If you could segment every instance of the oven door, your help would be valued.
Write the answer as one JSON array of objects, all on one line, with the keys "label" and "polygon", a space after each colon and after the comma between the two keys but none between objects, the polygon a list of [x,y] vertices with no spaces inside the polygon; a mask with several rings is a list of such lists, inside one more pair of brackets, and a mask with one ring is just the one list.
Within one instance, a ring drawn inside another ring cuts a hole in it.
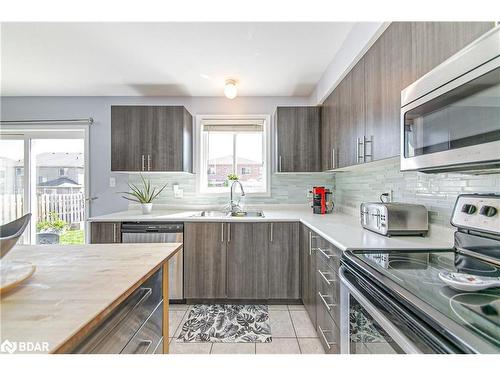
[{"label": "oven door", "polygon": [[341,341],[341,354],[389,354],[422,353],[422,351],[389,320],[366,295],[367,291],[361,291],[359,281],[352,277],[347,272],[345,267],[341,267],[339,276],[341,280],[341,325],[340,329]]},{"label": "oven door", "polygon": [[371,279],[344,261],[339,271],[339,277],[341,281],[340,297],[341,311],[340,333],[341,353],[348,354],[385,354],[408,353],[457,353],[456,348],[447,341],[410,310],[380,287]]}]

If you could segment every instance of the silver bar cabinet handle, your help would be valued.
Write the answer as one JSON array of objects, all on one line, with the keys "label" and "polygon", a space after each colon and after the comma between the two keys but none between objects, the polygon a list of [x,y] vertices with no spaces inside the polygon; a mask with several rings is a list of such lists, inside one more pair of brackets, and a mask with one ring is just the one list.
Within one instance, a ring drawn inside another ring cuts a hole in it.
[{"label": "silver bar cabinet handle", "polygon": [[148,154],[147,157],[147,170],[150,171],[151,169],[151,163],[152,165],[151,160],[152,160],[151,155]]},{"label": "silver bar cabinet handle", "polygon": [[318,272],[328,285],[332,285],[330,284],[336,280],[333,279],[328,279],[324,273],[320,270],[318,268]]},{"label": "silver bar cabinet handle", "polygon": [[311,256],[312,253],[312,233],[313,232],[309,231],[309,252]]},{"label": "silver bar cabinet handle", "polygon": [[[325,295],[321,294],[321,292],[318,292],[318,294],[321,300],[327,309],[330,311],[332,307],[336,306],[336,304],[331,304],[327,303],[326,299],[325,299]],[[326,295],[327,298],[329,296],[327,295]]]},{"label": "silver bar cabinet handle", "polygon": [[145,169],[145,155],[143,155],[145,154],[141,155],[141,161],[142,171],[146,170]]},{"label": "silver bar cabinet handle", "polygon": [[331,345],[336,344],[333,342],[329,342],[327,339],[325,335],[325,332],[332,332],[329,330],[323,330],[318,324],[318,329],[324,342],[330,351],[331,349]]},{"label": "silver bar cabinet handle", "polygon": [[335,256],[327,253],[322,249],[318,247],[318,248],[315,249],[321,252],[320,253],[324,255],[327,259],[333,258]]},{"label": "silver bar cabinet handle", "polygon": [[113,227],[113,242],[115,242],[116,244],[117,240],[116,238],[117,230],[116,225],[114,222]]},{"label": "silver bar cabinet handle", "polygon": [[281,154],[278,158],[278,171],[281,172],[282,170],[282,159]]},{"label": "silver bar cabinet handle", "polygon": [[222,222],[221,225],[221,241],[223,244],[224,240],[224,222]]},{"label": "silver bar cabinet handle", "polygon": [[[368,138],[364,136],[363,149],[363,161],[366,162],[366,158],[369,157],[373,160],[373,135],[372,135]],[[370,154],[367,154],[366,151],[366,144],[369,143],[370,143]]]},{"label": "silver bar cabinet handle", "polygon": [[332,165],[332,169],[335,169],[336,167],[336,158],[335,160],[336,153],[335,148],[332,148],[332,161],[331,159]]},{"label": "silver bar cabinet handle", "polygon": [[270,242],[273,242],[273,223],[270,223]]},{"label": "silver bar cabinet handle", "polygon": [[227,242],[229,243],[231,239],[231,223],[228,223],[228,237]]},{"label": "silver bar cabinet handle", "polygon": [[[357,139],[356,152],[357,158],[356,163],[360,163],[360,159],[363,164],[365,162],[364,157],[364,150],[365,152],[364,143],[364,136],[363,139],[362,139],[358,137]],[[359,150],[360,146],[363,147],[363,154],[361,155]]]}]

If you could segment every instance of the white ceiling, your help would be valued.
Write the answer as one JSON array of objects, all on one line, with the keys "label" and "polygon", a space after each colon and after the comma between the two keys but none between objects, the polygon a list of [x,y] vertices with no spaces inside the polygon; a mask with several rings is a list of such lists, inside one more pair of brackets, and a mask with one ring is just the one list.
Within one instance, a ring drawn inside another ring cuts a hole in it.
[{"label": "white ceiling", "polygon": [[224,81],[230,77],[238,80],[239,96],[309,96],[355,24],[342,22],[319,23],[276,23],[2,23],[1,28],[1,96],[222,96]]}]

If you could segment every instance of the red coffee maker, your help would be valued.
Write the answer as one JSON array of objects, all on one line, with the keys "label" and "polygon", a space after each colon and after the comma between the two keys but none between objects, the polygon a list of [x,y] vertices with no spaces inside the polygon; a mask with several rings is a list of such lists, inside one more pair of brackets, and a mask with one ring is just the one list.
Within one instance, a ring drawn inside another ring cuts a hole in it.
[{"label": "red coffee maker", "polygon": [[333,212],[333,205],[332,192],[328,189],[322,186],[319,187],[315,187],[309,192],[313,194],[313,199],[312,206],[314,214],[325,214]]}]

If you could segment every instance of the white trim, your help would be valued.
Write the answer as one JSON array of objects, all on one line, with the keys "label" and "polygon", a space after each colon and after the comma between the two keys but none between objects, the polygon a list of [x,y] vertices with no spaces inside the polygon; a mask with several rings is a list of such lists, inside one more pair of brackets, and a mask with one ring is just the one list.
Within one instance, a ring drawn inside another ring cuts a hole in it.
[{"label": "white trim", "polygon": [[195,124],[193,133],[194,137],[194,143],[193,156],[194,160],[193,171],[196,177],[196,191],[197,195],[214,197],[221,196],[227,196],[228,192],[206,192],[202,191],[201,186],[202,179],[201,172],[201,164],[203,159],[201,154],[202,146],[201,148],[202,125],[205,120],[245,120],[256,119],[264,121],[264,127],[263,138],[265,153],[263,162],[266,172],[266,192],[255,193],[249,192],[246,195],[254,197],[271,197],[271,162],[272,158],[271,151],[271,132],[272,124],[270,115],[261,114],[245,115],[195,115]]}]

